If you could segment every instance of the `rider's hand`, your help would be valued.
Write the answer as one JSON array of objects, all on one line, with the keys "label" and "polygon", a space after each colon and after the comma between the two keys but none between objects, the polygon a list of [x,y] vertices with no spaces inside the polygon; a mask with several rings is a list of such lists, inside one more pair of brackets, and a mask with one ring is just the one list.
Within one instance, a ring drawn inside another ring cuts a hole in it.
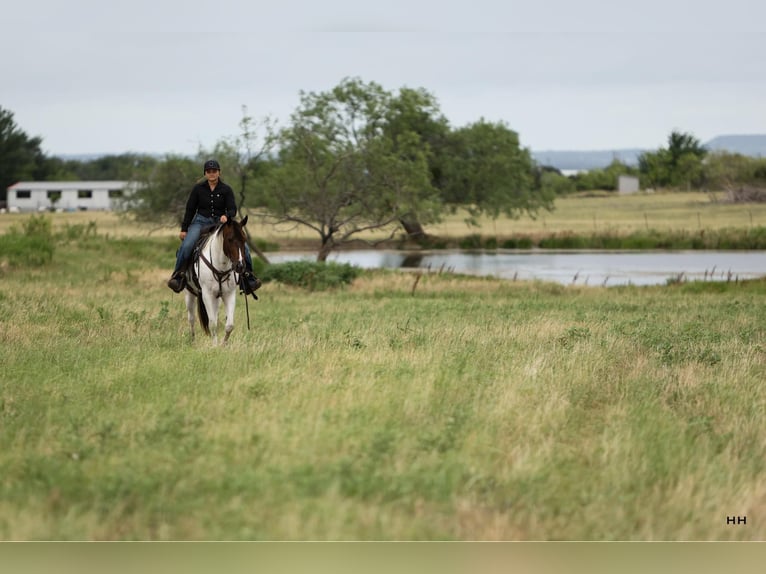
[{"label": "rider's hand", "polygon": [[220,219],[220,223],[224,224],[226,223],[228,219],[226,215],[221,215]]},{"label": "rider's hand", "polygon": [[187,232],[183,231],[181,231],[179,235],[180,239],[183,241],[185,238],[187,234]]}]

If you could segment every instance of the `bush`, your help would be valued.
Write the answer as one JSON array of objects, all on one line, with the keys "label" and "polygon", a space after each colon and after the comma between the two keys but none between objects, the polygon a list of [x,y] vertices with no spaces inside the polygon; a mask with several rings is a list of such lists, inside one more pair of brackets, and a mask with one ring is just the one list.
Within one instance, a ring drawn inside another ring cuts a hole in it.
[{"label": "bush", "polygon": [[480,249],[482,246],[482,240],[481,235],[477,234],[473,234],[464,237],[459,240],[458,244],[461,249]]},{"label": "bush", "polygon": [[35,216],[33,215],[22,224],[24,236],[31,237],[37,237],[52,238],[52,224],[50,219],[44,216]]},{"label": "bush", "polygon": [[54,248],[51,221],[43,216],[33,216],[23,223],[23,231],[19,232],[16,228],[12,228],[8,233],[0,237],[0,261],[7,263],[10,267],[32,266],[43,265],[51,261],[54,253]]},{"label": "bush", "polygon": [[353,265],[331,262],[293,261],[277,264],[271,264],[264,267],[261,279],[265,282],[276,281],[285,284],[306,288],[312,291],[329,289],[352,283],[355,278],[359,276],[361,270]]},{"label": "bush", "polygon": [[501,245],[503,249],[531,249],[534,245],[532,238],[528,236],[518,236],[516,237],[511,237],[504,240]]},{"label": "bush", "polygon": [[587,237],[580,236],[569,234],[564,234],[560,235],[554,234],[546,238],[541,239],[539,243],[539,248],[552,249],[583,249],[591,247],[592,243],[590,243]]}]

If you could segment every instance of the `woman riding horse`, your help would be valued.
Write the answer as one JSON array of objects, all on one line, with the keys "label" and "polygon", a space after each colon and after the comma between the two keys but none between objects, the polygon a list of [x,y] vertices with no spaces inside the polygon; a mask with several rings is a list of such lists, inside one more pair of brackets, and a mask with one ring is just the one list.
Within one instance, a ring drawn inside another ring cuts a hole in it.
[{"label": "woman riding horse", "polygon": [[[177,253],[177,258],[174,270],[167,284],[177,294],[186,287],[185,275],[194,247],[204,228],[226,222],[236,215],[237,210],[233,189],[220,178],[221,170],[219,162],[212,159],[205,162],[203,168],[206,181],[199,182],[193,188],[188,198],[180,233],[181,245]],[[246,268],[242,276],[241,288],[247,294],[252,294],[262,284],[254,275],[252,269],[252,261],[249,248],[245,245]]]}]

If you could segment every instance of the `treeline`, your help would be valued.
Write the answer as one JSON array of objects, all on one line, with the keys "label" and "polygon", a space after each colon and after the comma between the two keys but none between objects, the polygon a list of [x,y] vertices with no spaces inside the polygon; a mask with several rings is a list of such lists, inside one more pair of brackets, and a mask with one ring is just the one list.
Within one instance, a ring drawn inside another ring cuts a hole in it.
[{"label": "treeline", "polygon": [[[728,191],[734,199],[742,195],[739,190],[746,188],[749,192],[747,196],[749,201],[766,201],[766,158],[755,158],[738,154],[719,151],[711,153],[691,134],[674,131],[668,136],[667,146],[654,151],[640,154],[638,166],[628,166],[617,159],[604,169],[595,169],[572,176],[568,192],[596,190],[615,191],[619,175],[630,175],[638,177],[641,189],[665,189],[684,191]],[[760,188],[763,192],[752,192]]]}]

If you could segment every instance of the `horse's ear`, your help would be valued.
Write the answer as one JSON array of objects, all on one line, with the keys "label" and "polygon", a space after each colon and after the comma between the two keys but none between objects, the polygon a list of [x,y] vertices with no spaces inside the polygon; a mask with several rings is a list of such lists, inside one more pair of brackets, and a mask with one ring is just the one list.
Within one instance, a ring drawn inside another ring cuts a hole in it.
[{"label": "horse's ear", "polygon": [[243,227],[247,224],[248,219],[248,215],[246,215],[240,222],[240,226]]}]

